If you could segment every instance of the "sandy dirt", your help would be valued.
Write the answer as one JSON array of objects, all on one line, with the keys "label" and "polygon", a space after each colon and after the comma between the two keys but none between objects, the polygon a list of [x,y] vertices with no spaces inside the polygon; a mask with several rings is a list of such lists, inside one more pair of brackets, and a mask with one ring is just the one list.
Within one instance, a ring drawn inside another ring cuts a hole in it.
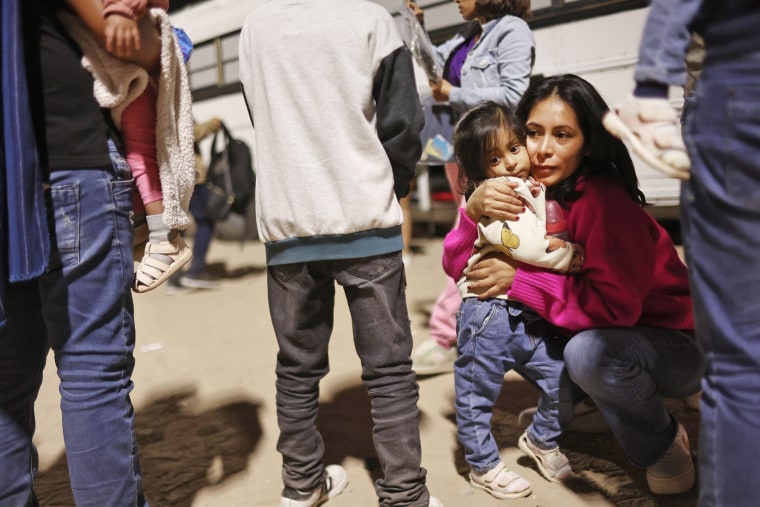
[{"label": "sandy dirt", "polygon": [[[224,279],[220,290],[168,295],[164,287],[135,297],[138,331],[133,399],[146,493],[152,507],[201,507],[278,506],[280,493],[280,457],[275,448],[278,434],[274,402],[274,367],[276,346],[267,310],[264,251],[259,243],[214,242],[209,256],[212,270]],[[494,415],[494,430],[506,464],[532,482],[534,493],[528,498],[499,501],[467,485],[467,466],[455,437],[453,374],[419,379],[423,461],[431,493],[441,499],[446,507],[485,507],[510,505],[519,507],[644,506],[683,507],[696,505],[696,489],[676,497],[655,497],[647,491],[644,471],[629,464],[612,434],[565,433],[560,441],[578,476],[562,485],[546,482],[515,444],[523,429],[517,423],[518,413],[536,403],[537,391],[516,375],[508,374]],[[341,463],[348,471],[350,483],[345,493],[326,504],[334,507],[369,507],[377,505],[373,484],[380,471],[372,445],[368,398],[359,379],[360,366],[352,344],[350,321],[343,296],[338,292],[335,329],[331,343],[331,372],[323,382],[319,423],[325,437],[328,463]],[[40,453],[41,465],[36,488],[42,507],[73,506],[61,431],[57,379],[51,355],[37,405],[38,428],[35,440]],[[416,343],[427,339],[426,323],[431,307],[445,283],[440,266],[441,238],[415,239],[416,256],[408,272],[408,302]],[[669,406],[688,431],[695,457],[698,437],[699,413],[672,399]]]}]

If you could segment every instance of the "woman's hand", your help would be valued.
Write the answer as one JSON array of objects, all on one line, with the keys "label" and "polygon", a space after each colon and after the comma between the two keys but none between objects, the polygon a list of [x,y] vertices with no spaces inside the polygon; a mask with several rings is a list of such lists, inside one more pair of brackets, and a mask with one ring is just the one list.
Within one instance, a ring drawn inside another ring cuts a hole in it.
[{"label": "woman's hand", "polygon": [[477,294],[480,299],[485,299],[503,295],[511,288],[514,278],[517,266],[517,261],[508,257],[504,254],[500,253],[492,253],[485,256],[474,265],[467,275],[468,285],[469,292]]},{"label": "woman's hand", "polygon": [[524,204],[514,189],[519,185],[511,181],[490,179],[483,182],[473,193],[467,201],[466,210],[467,215],[472,221],[477,222],[484,218],[488,218],[503,221],[515,221],[524,210]]},{"label": "woman's hand", "polygon": [[450,93],[452,88],[453,87],[451,83],[444,79],[437,82],[430,80],[429,83],[432,93],[434,99],[439,102],[445,102],[449,100]]}]

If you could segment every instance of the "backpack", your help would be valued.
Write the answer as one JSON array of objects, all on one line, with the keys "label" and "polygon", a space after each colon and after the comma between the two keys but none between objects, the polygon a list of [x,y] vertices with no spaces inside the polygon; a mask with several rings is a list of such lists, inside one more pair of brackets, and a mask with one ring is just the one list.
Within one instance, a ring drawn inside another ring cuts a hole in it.
[{"label": "backpack", "polygon": [[[223,194],[230,205],[218,216],[210,217],[214,219],[224,219],[229,212],[245,214],[249,201],[253,198],[255,189],[255,174],[253,169],[251,152],[249,146],[241,140],[232,137],[227,127],[222,123],[220,130],[215,133],[211,145],[210,161],[206,181],[209,188],[214,192]],[[221,131],[223,139],[223,146],[221,150],[217,150],[217,137]]]}]

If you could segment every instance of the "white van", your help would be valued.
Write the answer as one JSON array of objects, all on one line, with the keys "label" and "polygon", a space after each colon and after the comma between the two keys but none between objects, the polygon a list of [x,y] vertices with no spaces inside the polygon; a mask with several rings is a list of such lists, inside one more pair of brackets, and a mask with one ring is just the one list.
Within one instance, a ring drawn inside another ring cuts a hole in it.
[{"label": "white van", "polygon": [[[533,15],[528,21],[534,31],[536,42],[536,59],[534,74],[552,75],[562,73],[578,74],[593,83],[611,106],[621,100],[633,89],[633,68],[637,60],[638,48],[649,2],[644,0],[532,0]],[[253,145],[253,133],[238,82],[238,38],[242,23],[257,0],[205,0],[171,13],[172,23],[185,29],[195,44],[195,50],[188,64],[194,99],[194,115],[200,121],[215,116],[222,118],[235,135]],[[662,175],[634,156],[641,188],[651,205],[652,214],[661,219],[675,219],[678,215],[679,181]],[[446,40],[462,27],[463,21],[453,0],[417,0],[425,12],[425,24],[435,44]],[[390,13],[397,16],[402,0],[372,0],[387,8]],[[679,109],[683,98],[679,89],[674,89],[672,95],[674,105]]]}]

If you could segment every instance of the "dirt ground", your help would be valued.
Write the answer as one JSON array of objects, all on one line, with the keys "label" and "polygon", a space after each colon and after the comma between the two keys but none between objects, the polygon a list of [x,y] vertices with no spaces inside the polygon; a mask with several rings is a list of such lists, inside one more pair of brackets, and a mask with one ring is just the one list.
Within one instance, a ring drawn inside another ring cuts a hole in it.
[{"label": "dirt ground", "polygon": [[[264,250],[259,243],[214,242],[209,257],[212,269],[224,279],[220,290],[168,295],[164,287],[135,297],[138,337],[133,398],[146,494],[152,507],[202,507],[277,506],[281,487],[274,394],[274,367],[276,346],[267,310]],[[500,501],[470,487],[466,479],[467,466],[455,437],[453,374],[419,379],[423,461],[431,493],[440,498],[446,507],[485,507],[509,505],[520,507],[642,506],[685,507],[697,505],[696,489],[676,497],[655,497],[647,491],[644,471],[629,464],[612,434],[566,433],[560,441],[576,472],[576,477],[561,486],[544,480],[515,444],[523,429],[517,422],[519,411],[536,404],[537,391],[516,375],[508,374],[494,416],[494,430],[506,464],[532,482],[534,493],[528,498]],[[350,483],[345,493],[326,504],[334,507],[369,507],[377,505],[373,484],[380,471],[372,446],[369,401],[359,378],[360,366],[352,344],[350,321],[344,299],[339,294],[331,350],[331,371],[322,384],[320,424],[326,443],[328,463],[341,463],[348,471]],[[35,440],[42,460],[36,490],[42,507],[73,506],[62,439],[57,381],[51,356],[37,404],[38,429]],[[432,305],[446,283],[440,267],[441,238],[422,238],[414,241],[416,254],[408,273],[408,302],[416,343],[427,338],[426,322]],[[674,399],[670,408],[687,429],[695,457],[698,438],[699,413]]]}]

